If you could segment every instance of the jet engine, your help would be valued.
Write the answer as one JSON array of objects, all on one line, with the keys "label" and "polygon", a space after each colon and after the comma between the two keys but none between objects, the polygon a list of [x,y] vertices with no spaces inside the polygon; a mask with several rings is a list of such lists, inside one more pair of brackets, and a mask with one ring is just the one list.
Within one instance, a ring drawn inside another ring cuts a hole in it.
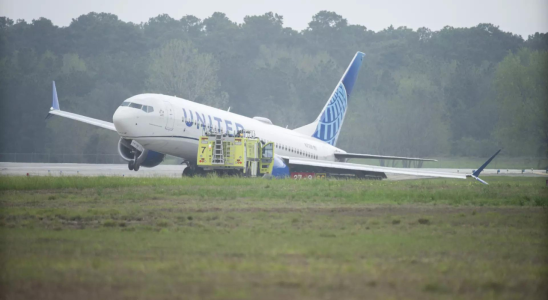
[{"label": "jet engine", "polygon": [[[132,140],[121,138],[118,144],[118,151],[120,155],[124,160],[128,162],[128,166],[130,170],[138,171],[140,166],[149,167],[154,167],[158,165],[164,160],[165,154],[164,154],[150,150],[144,149],[141,147],[136,147],[132,144]],[[142,150],[137,149],[141,148]]]},{"label": "jet engine", "polygon": [[288,177],[290,176],[290,172],[289,168],[285,163],[283,159],[276,155],[274,157],[274,163],[272,171],[272,176],[280,178]]}]

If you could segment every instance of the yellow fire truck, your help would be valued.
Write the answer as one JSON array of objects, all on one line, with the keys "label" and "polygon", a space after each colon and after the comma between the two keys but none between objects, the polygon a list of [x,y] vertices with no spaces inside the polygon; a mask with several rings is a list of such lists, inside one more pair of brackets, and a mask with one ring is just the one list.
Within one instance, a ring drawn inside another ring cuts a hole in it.
[{"label": "yellow fire truck", "polygon": [[203,135],[199,138],[199,145],[197,157],[197,165],[207,171],[215,171],[222,174],[228,174],[232,175],[239,174],[248,177],[257,177],[272,173],[274,162],[274,143],[261,141],[252,130],[241,130],[235,135],[224,134],[217,132],[205,131]]}]

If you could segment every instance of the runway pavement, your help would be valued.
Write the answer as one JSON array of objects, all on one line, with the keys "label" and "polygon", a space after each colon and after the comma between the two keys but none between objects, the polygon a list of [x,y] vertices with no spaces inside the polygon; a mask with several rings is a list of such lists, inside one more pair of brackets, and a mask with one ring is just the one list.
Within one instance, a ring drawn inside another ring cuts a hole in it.
[{"label": "runway pavement", "polygon": [[[180,177],[185,165],[162,165],[152,168],[147,168],[141,167],[138,172],[130,171],[126,164],[71,164],[37,163],[16,163],[0,162],[0,175],[19,176],[54,176],[114,176],[137,177]],[[524,171],[515,169],[501,169],[497,175],[497,169],[487,169],[482,172],[482,176],[548,176],[545,170],[533,170],[529,169]],[[426,170],[435,172],[452,173],[461,173],[468,174],[472,173],[473,169],[430,169],[422,168],[419,170]],[[389,180],[400,180],[425,178],[416,176],[387,174]]]},{"label": "runway pavement", "polygon": [[137,177],[180,177],[185,166],[181,165],[162,165],[152,168],[141,167],[139,171],[129,171],[127,164],[83,164],[61,163],[10,163],[0,162],[0,175],[6,175],[25,176],[29,173],[29,176],[114,176]]}]

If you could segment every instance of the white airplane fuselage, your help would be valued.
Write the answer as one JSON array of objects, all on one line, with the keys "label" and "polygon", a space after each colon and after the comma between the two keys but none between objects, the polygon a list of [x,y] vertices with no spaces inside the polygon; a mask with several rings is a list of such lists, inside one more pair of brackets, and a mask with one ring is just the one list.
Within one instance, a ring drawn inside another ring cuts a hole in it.
[{"label": "white airplane fuselage", "polygon": [[[316,160],[337,161],[333,153],[345,153],[345,151],[312,137],[281,127],[254,119],[179,98],[160,94],[141,94],[129,98],[116,111],[113,116],[113,122],[117,132],[122,138],[135,140],[146,149],[183,158],[189,161],[196,162],[198,147],[198,138],[204,134],[204,129],[208,129],[234,135],[241,129],[253,130],[256,136],[262,140],[275,143],[275,153],[280,156]],[[146,109],[138,109],[139,104],[153,108],[151,112]]]}]

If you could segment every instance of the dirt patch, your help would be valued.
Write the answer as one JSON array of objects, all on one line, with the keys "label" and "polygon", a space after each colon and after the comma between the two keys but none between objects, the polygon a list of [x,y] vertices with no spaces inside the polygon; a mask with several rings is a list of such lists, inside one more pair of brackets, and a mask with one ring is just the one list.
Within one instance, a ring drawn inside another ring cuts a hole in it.
[{"label": "dirt patch", "polygon": [[428,206],[406,205],[396,206],[388,205],[384,206],[378,205],[372,206],[363,206],[357,207],[353,206],[335,207],[317,207],[299,208],[289,207],[274,207],[270,208],[262,207],[243,207],[239,208],[221,207],[208,207],[196,209],[184,209],[183,211],[200,213],[209,212],[249,212],[253,213],[258,212],[281,213],[301,213],[324,214],[338,214],[356,216],[372,216],[395,215],[435,214],[457,214],[462,213],[467,214],[492,212],[504,215],[514,215],[526,213],[541,214],[547,214],[544,209],[540,208],[504,207],[464,207],[442,206]]}]

